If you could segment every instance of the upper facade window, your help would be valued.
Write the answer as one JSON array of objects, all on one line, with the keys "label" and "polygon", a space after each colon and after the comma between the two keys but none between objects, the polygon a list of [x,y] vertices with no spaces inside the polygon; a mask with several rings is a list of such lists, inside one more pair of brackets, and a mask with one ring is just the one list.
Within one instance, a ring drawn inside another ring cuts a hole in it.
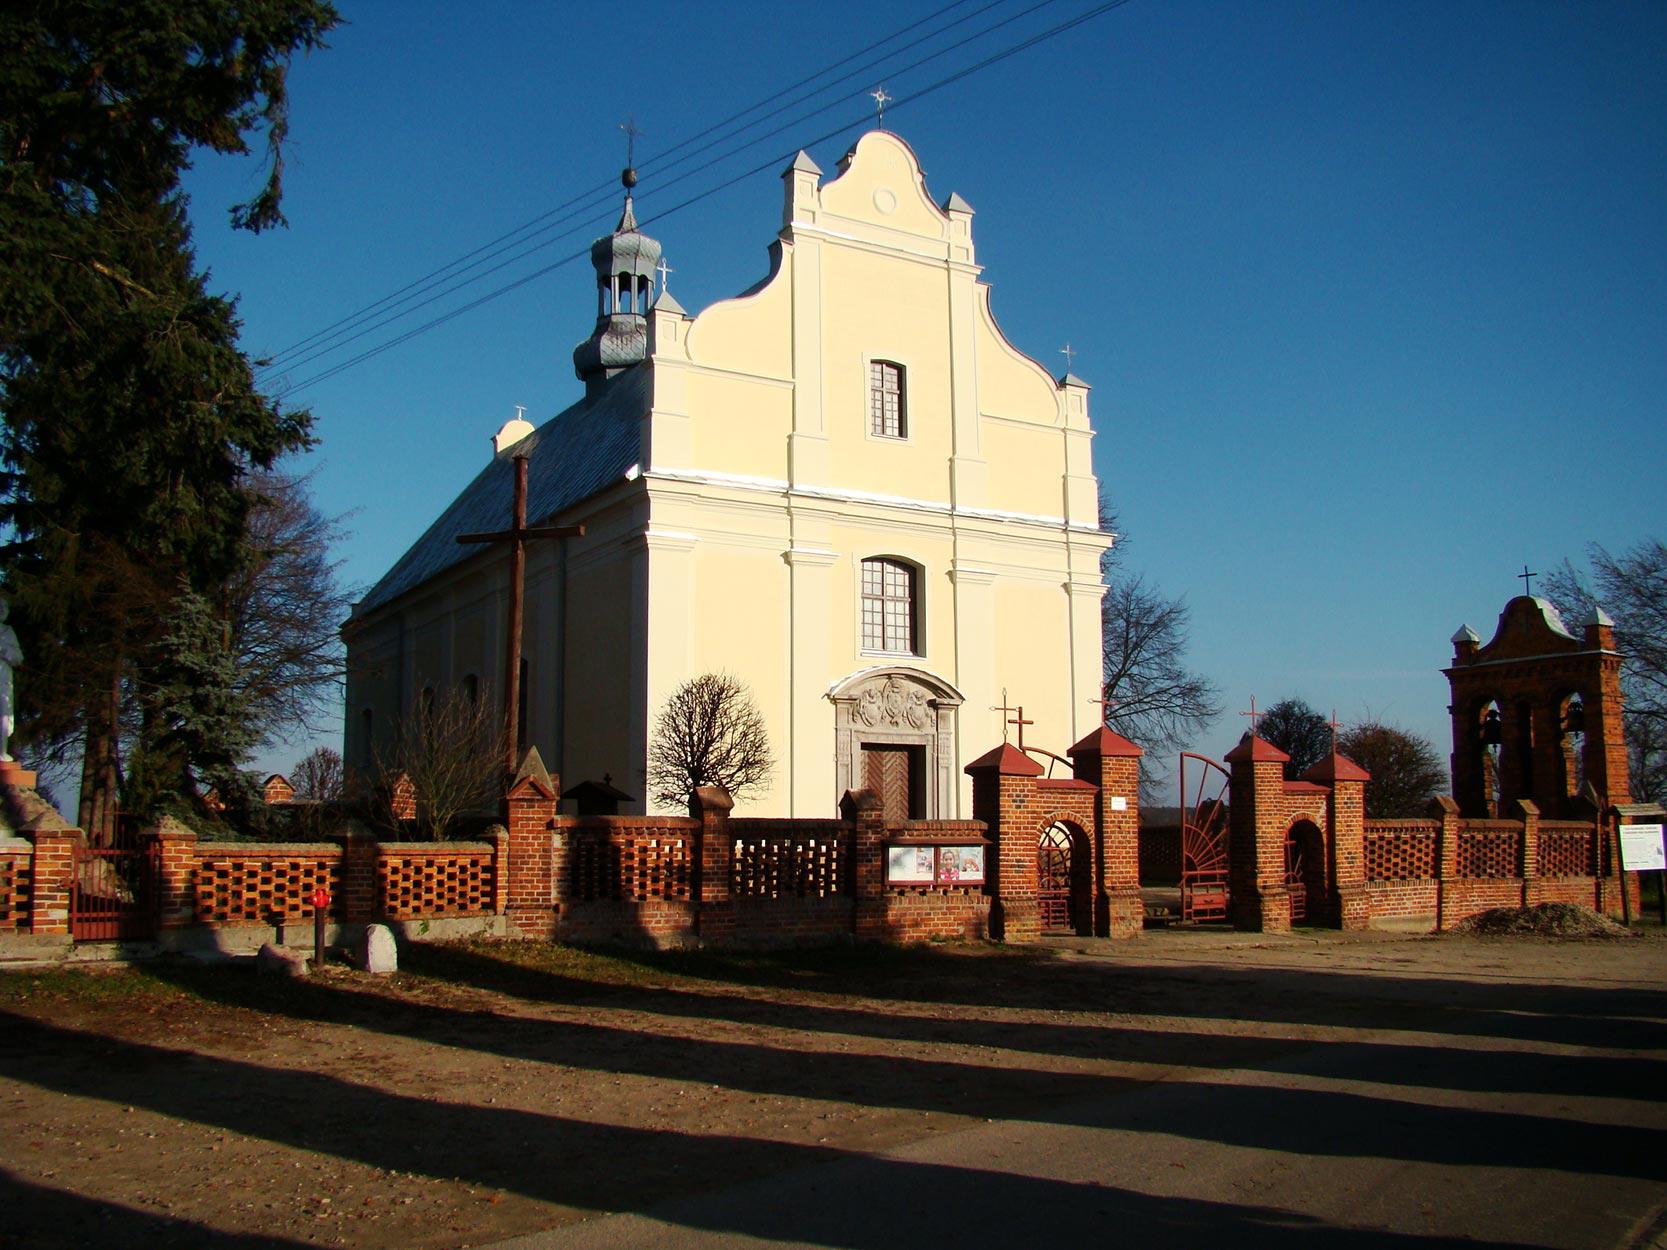
[{"label": "upper facade window", "polygon": [[875,436],[901,439],[907,437],[907,419],[904,390],[904,367],[893,362],[876,360],[870,363],[870,433]]},{"label": "upper facade window", "polygon": [[877,558],[862,561],[862,646],[865,651],[916,654],[917,613],[916,572],[913,566],[897,560]]}]

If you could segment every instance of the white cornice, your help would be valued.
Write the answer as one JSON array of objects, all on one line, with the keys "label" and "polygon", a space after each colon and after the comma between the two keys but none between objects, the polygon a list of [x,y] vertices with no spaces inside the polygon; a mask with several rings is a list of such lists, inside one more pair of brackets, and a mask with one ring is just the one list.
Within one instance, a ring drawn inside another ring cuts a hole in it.
[{"label": "white cornice", "polygon": [[1097,526],[1070,522],[1061,516],[961,506],[943,502],[879,493],[794,485],[781,479],[672,468],[656,468],[643,475],[646,480],[660,480],[788,496],[794,499],[818,500],[835,503],[884,507],[1000,522],[1063,528],[1074,534],[1104,536]]}]

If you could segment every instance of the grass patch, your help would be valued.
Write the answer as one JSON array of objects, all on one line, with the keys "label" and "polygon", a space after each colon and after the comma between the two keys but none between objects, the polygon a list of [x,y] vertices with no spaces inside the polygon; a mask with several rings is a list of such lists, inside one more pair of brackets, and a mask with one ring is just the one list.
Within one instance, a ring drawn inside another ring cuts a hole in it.
[{"label": "grass patch", "polygon": [[123,965],[83,965],[29,970],[0,971],[0,1005],[16,1005],[27,1001],[78,1002],[97,1004],[187,1000],[197,996],[180,986],[157,976],[146,967]]}]

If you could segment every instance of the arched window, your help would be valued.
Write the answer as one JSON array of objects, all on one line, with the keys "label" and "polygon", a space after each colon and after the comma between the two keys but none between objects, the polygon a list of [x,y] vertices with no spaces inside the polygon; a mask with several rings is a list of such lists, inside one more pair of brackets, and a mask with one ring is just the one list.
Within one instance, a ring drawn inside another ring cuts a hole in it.
[{"label": "arched window", "polygon": [[875,360],[870,363],[870,431],[873,436],[902,439],[907,437],[907,419],[904,390],[904,367],[894,362]]},{"label": "arched window", "polygon": [[873,558],[862,561],[862,650],[900,654],[918,654],[917,641],[919,610],[917,591],[917,572],[914,566],[899,560],[886,558]]}]

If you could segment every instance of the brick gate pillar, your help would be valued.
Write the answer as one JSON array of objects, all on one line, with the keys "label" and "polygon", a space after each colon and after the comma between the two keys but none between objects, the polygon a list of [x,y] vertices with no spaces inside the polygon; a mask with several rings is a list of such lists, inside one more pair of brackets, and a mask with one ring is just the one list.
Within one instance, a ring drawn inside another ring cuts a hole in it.
[{"label": "brick gate pillar", "polygon": [[1288,932],[1291,926],[1289,893],[1285,883],[1284,847],[1285,821],[1283,765],[1290,758],[1284,751],[1252,735],[1224,757],[1231,768],[1229,786],[1230,837],[1229,842],[1230,919],[1237,930],[1265,932]]},{"label": "brick gate pillar", "polygon": [[964,770],[973,780],[973,816],[988,825],[994,872],[985,889],[992,897],[990,920],[992,937],[1005,941],[1033,941],[1040,936],[1037,867],[1041,809],[1036,782],[1044,770],[1016,748],[1006,743],[967,765]]},{"label": "brick gate pillar", "polygon": [[695,875],[693,892],[695,906],[694,925],[696,934],[703,943],[723,943],[734,937],[735,915],[731,889],[733,868],[733,836],[729,827],[729,816],[735,802],[725,789],[716,785],[698,787],[690,801],[690,816],[699,821],[694,858]]},{"label": "brick gate pillar", "polygon": [[505,912],[511,933],[518,936],[547,939],[555,937],[558,901],[555,892],[555,827],[559,797],[559,782],[546,771],[536,747],[530,747],[525,754],[515,775],[511,780],[502,803],[502,819],[508,835],[501,847]]},{"label": "brick gate pillar", "polygon": [[1094,931],[1098,936],[1135,937],[1143,930],[1144,912],[1140,894],[1138,852],[1140,747],[1102,725],[1068,750],[1076,778],[1096,785],[1094,845],[1095,884]]},{"label": "brick gate pillar", "polygon": [[1330,791],[1327,801],[1327,893],[1323,913],[1326,922],[1342,929],[1368,929],[1371,911],[1365,887],[1364,842],[1364,789],[1371,776],[1363,768],[1335,751],[1306,771],[1302,779],[1328,786]]},{"label": "brick gate pillar", "polygon": [[858,939],[883,939],[888,936],[887,924],[889,909],[886,893],[885,824],[881,799],[873,789],[848,790],[841,801],[841,816],[850,826],[850,874],[854,898],[853,931]]}]

